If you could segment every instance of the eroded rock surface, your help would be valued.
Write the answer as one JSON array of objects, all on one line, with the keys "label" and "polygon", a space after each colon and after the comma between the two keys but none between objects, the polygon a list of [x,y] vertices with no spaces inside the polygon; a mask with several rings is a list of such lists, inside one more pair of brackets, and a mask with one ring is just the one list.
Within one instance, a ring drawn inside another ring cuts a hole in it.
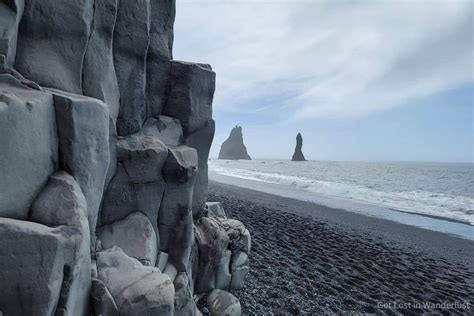
[{"label": "eroded rock surface", "polygon": [[67,0],[25,0],[25,5],[19,28],[18,40],[15,63],[15,68],[27,78],[43,86],[62,90],[78,94],[82,94],[83,59],[88,45],[92,25],[94,10],[94,0],[75,1]]},{"label": "eroded rock surface", "polygon": [[6,63],[11,66],[13,66],[15,60],[16,54],[18,31],[18,27],[23,14],[24,6],[24,0],[15,0],[11,1],[4,1],[0,2],[0,54],[6,56]]},{"label": "eroded rock surface", "polygon": [[57,161],[57,141],[56,121],[54,108],[53,97],[50,93],[33,89],[23,84],[10,74],[0,74],[0,166],[1,170],[0,183],[0,216],[19,219],[27,219],[30,205],[35,197],[46,183],[50,174],[54,172]]},{"label": "eroded rock surface", "polygon": [[173,284],[167,274],[163,273],[157,268],[143,265],[137,260],[129,257],[119,247],[114,247],[107,250],[97,253],[97,261],[98,277],[107,287],[115,302],[120,315],[173,315],[174,309],[174,297],[175,293]]},{"label": "eroded rock surface", "polygon": [[[215,74],[209,65],[172,60],[175,0],[148,0],[130,1],[108,0],[12,0],[0,2],[0,314],[13,315],[200,315],[196,302],[202,295],[215,289],[240,289],[249,266],[250,236],[242,223],[227,218],[219,203],[207,203],[207,161],[215,130],[212,114]],[[238,305],[225,294],[219,294],[210,302],[217,312],[239,314]]]},{"label": "eroded rock surface", "polygon": [[124,219],[98,229],[97,234],[103,248],[111,248],[115,246],[119,247],[129,256],[139,260],[142,264],[150,266],[155,266],[158,248],[158,240],[154,229],[148,218],[143,214],[139,212],[130,215]]}]

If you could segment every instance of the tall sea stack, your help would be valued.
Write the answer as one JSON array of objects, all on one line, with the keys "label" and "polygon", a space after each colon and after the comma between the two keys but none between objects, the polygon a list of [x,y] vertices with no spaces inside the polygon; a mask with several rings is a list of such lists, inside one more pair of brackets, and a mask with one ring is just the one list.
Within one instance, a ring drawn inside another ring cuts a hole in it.
[{"label": "tall sea stack", "polygon": [[294,153],[292,157],[292,161],[306,161],[306,160],[302,152],[303,139],[300,133],[298,133],[296,139],[296,145]]},{"label": "tall sea stack", "polygon": [[247,152],[247,150],[243,142],[242,126],[235,126],[231,131],[229,136],[222,144],[219,154],[218,159],[238,160],[249,160],[251,159]]},{"label": "tall sea stack", "polygon": [[60,0],[11,0],[0,3],[0,315],[200,315],[195,300],[209,292],[213,307],[229,306],[240,311],[240,305],[227,290],[239,290],[249,269],[250,234],[242,223],[208,210],[218,202],[207,203],[207,160],[215,129],[211,111],[216,77],[210,65],[172,60],[173,27],[175,12],[175,0]]}]

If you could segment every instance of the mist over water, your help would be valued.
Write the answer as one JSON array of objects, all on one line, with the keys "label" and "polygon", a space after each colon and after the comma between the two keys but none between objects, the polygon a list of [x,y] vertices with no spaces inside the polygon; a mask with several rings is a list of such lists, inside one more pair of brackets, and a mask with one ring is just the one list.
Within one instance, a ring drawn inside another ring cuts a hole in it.
[{"label": "mist over water", "polygon": [[403,211],[446,218],[474,224],[474,164],[464,163],[398,162],[352,162],[318,161],[296,162],[272,160],[253,160],[249,161],[211,160],[209,164],[210,171],[222,175],[259,182],[268,183],[299,192],[301,196],[322,195],[369,203]]}]

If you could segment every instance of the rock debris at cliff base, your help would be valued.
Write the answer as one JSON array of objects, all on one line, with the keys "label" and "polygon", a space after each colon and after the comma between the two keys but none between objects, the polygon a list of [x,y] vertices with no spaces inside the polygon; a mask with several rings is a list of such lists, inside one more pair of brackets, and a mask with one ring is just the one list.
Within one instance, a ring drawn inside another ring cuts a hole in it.
[{"label": "rock debris at cliff base", "polygon": [[175,12],[175,0],[149,0],[129,1],[107,0],[15,0],[0,2],[0,223],[0,314],[11,315],[200,315],[195,299],[209,292],[216,312],[221,305],[232,315],[240,315],[240,305],[228,291],[241,288],[249,269],[250,235],[242,223],[227,217],[219,203],[207,203],[207,161],[215,130],[215,123],[212,118],[212,103],[215,86],[215,74],[210,65],[172,60],[173,28]]}]

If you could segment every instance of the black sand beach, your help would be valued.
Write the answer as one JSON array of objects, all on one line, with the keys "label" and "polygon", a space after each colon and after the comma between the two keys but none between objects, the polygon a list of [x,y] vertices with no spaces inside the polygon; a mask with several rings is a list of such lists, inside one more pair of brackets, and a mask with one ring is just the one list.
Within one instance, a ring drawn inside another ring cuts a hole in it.
[{"label": "black sand beach", "polygon": [[241,301],[244,315],[281,314],[357,314],[361,313],[392,314],[461,314],[472,315],[474,311],[474,268],[472,260],[474,252],[474,242],[435,232],[300,201],[218,183],[210,182],[209,201],[221,201],[228,215],[242,221],[250,231],[252,238],[250,261],[251,268],[243,289],[234,293]]}]

